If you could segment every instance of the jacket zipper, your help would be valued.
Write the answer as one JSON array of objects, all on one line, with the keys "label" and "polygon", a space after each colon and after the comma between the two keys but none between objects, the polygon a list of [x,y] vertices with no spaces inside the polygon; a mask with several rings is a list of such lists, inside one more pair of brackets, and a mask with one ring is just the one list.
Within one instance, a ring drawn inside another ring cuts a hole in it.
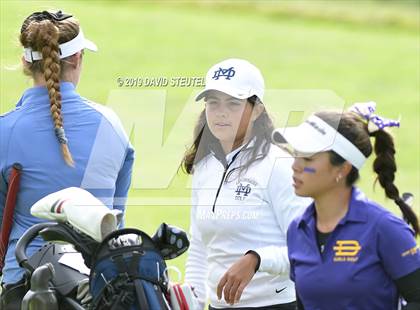
[{"label": "jacket zipper", "polygon": [[219,195],[221,190],[221,188],[225,180],[226,175],[228,171],[228,170],[235,160],[241,151],[242,149],[236,153],[232,158],[231,162],[225,166],[224,172],[216,194],[212,209],[213,214],[215,210],[215,206]]}]

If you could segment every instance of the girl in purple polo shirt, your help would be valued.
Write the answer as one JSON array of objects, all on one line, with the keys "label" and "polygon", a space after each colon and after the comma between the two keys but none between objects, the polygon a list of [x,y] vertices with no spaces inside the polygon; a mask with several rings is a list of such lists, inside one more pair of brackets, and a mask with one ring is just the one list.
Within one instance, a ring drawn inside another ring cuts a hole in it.
[{"label": "girl in purple polo shirt", "polygon": [[[375,104],[371,102],[366,104],[356,104],[347,112],[342,113],[330,112],[320,112],[310,116],[301,126],[276,130],[273,135],[274,141],[285,141],[295,157],[293,167],[293,177],[295,193],[300,196],[311,197],[315,200],[307,209],[303,215],[295,219],[289,227],[287,242],[291,267],[291,278],[295,283],[299,305],[298,309],[313,310],[335,310],[340,309],[353,310],[397,310],[402,302],[404,309],[420,309],[420,251],[415,239],[419,232],[418,219],[413,211],[400,196],[399,189],[393,184],[396,170],[395,149],[392,137],[383,128],[400,125],[398,122],[382,118],[374,114]],[[376,157],[372,165],[378,180],[385,191],[387,197],[395,201],[401,210],[404,218],[412,227],[376,203],[368,199],[354,184],[359,177],[359,170],[374,150]],[[376,140],[373,147],[371,143],[372,136]]]}]

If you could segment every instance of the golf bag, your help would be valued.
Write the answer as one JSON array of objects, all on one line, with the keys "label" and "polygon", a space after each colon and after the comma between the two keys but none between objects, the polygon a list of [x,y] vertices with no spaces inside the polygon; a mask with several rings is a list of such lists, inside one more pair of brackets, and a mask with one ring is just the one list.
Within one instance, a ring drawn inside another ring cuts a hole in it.
[{"label": "golf bag", "polygon": [[[88,192],[78,188],[68,188],[45,197],[32,206],[31,212],[34,216],[55,221],[36,224],[28,229],[18,241],[15,252],[17,261],[27,272],[27,279],[31,281],[31,290],[25,295],[23,305],[25,310],[37,310],[52,309],[53,304],[58,304],[60,309],[83,310],[90,309],[94,310],[105,309],[167,310],[171,309],[167,302],[169,282],[165,260],[172,259],[182,254],[188,249],[189,241],[186,233],[177,227],[162,223],[152,238],[138,229],[125,229],[117,230],[117,214],[107,208]],[[48,243],[31,257],[27,257],[26,250],[31,241],[39,235]]]},{"label": "golf bag", "polygon": [[90,282],[90,292],[92,296],[92,309],[111,309],[115,310],[138,309],[144,310],[165,309],[170,309],[166,297],[168,289],[168,280],[166,272],[166,264],[161,253],[153,241],[148,235],[141,231],[136,229],[123,229],[114,232],[107,236],[101,243],[94,256],[91,267]]}]

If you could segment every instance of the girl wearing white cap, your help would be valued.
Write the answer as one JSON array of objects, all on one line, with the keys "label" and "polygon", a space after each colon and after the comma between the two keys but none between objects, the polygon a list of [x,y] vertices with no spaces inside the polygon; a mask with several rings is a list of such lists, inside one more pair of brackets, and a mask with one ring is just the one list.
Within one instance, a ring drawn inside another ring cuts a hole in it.
[{"label": "girl wearing white cap", "polygon": [[[83,59],[83,53],[85,49],[96,51],[96,45],[85,38],[77,20],[70,15],[64,14],[60,11],[52,12],[43,11],[34,13],[24,20],[20,33],[20,41],[24,48],[22,60],[25,73],[33,78],[34,87],[25,91],[14,110],[0,116],[0,222],[2,220],[11,168],[14,163],[20,163],[22,167],[22,174],[8,246],[6,255],[2,281],[3,287],[1,302],[3,307],[10,309],[20,309],[20,301],[28,287],[23,276],[24,272],[17,264],[14,254],[18,238],[31,226],[42,221],[30,215],[30,207],[41,198],[53,192],[72,186],[86,188],[110,208],[124,210],[125,201],[130,183],[134,152],[117,116],[110,110],[81,97],[75,90],[80,77]],[[42,244],[40,240],[35,240],[28,248],[28,255],[34,253]]]},{"label": "girl wearing white cap", "polygon": [[[402,295],[408,304],[402,309],[420,309],[420,252],[414,236],[419,234],[418,220],[412,209],[407,205],[405,197],[401,198],[398,189],[394,183],[396,168],[395,149],[392,137],[383,128],[393,126],[399,126],[399,122],[383,118],[374,114],[376,104],[372,103],[354,105],[349,112],[320,112],[310,116],[301,126],[277,130],[273,135],[274,140],[285,139],[296,156],[293,166],[293,175],[295,191],[298,196],[311,197],[315,200],[307,209],[304,214],[293,221],[289,228],[287,241],[291,266],[291,277],[296,285],[299,309],[371,309],[394,310],[399,309],[399,296]],[[353,184],[358,180],[360,168],[374,150],[376,155],[373,165],[378,181],[385,191],[386,196],[394,201],[400,208],[406,221],[412,226],[413,230],[403,221],[368,198]],[[370,137],[375,137],[375,145],[371,144]]]},{"label": "girl wearing white cap", "polygon": [[205,99],[205,108],[201,114],[194,133],[194,142],[184,158],[183,166],[188,173],[193,174],[192,206],[191,215],[191,243],[186,268],[186,281],[192,285],[203,309],[209,292],[210,309],[224,309],[228,308],[243,309],[295,309],[294,287],[288,276],[289,268],[286,244],[286,231],[291,220],[302,211],[308,200],[298,198],[294,195],[291,183],[291,158],[279,148],[271,144],[272,123],[262,103],[264,94],[264,80],[259,70],[247,61],[238,59],[228,59],[213,66],[206,75],[206,88],[197,96],[197,100]]}]

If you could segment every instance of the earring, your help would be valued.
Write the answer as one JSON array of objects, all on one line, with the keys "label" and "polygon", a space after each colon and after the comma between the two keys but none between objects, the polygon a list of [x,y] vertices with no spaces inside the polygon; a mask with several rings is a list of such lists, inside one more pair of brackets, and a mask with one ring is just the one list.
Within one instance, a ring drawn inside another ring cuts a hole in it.
[{"label": "earring", "polygon": [[336,179],[336,183],[337,183],[341,180],[342,176],[340,173],[336,178],[335,181]]}]

